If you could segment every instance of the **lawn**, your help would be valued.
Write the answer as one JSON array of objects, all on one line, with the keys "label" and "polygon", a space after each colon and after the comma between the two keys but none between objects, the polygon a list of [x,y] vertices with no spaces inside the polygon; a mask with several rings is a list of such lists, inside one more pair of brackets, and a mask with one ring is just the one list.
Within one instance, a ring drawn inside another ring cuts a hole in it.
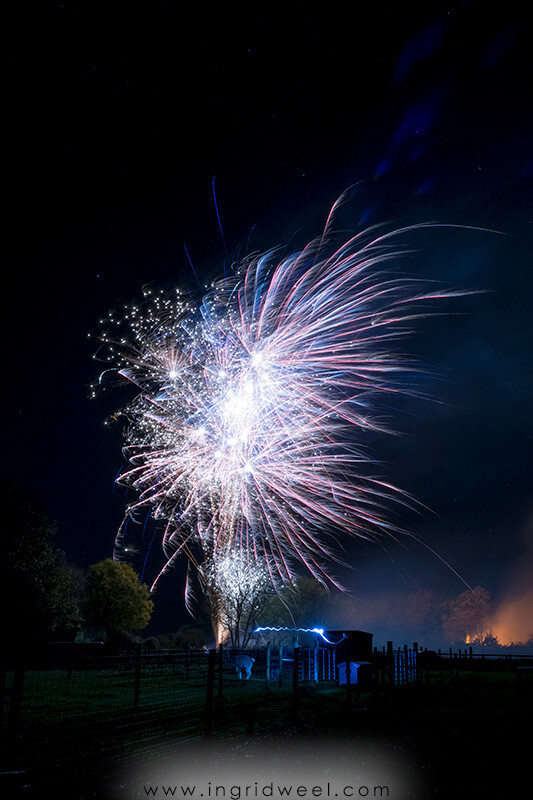
[{"label": "lawn", "polygon": [[[380,745],[408,760],[413,778],[413,796],[423,800],[432,798],[515,797],[514,782],[529,771],[533,701],[533,680],[530,675],[519,681],[513,672],[430,673],[422,684],[389,690],[347,692],[331,683],[301,684],[296,707],[290,686],[267,688],[260,677],[244,682],[227,673],[221,698],[215,688],[212,746],[238,742],[240,748],[256,750],[273,742],[293,742],[311,748],[324,740]],[[167,758],[204,737],[205,675],[197,673],[186,682],[180,668],[161,667],[141,677],[139,709],[133,709],[133,674],[119,670],[95,675],[59,673],[26,675],[26,692],[16,757],[9,766],[29,770],[34,785],[52,780],[59,773],[66,787],[68,774],[75,777],[77,789],[67,794],[70,799],[106,796],[92,793],[91,777],[112,782],[114,775],[145,758]],[[79,787],[79,775],[85,776],[83,793]],[[423,797],[414,791],[424,784]]]}]

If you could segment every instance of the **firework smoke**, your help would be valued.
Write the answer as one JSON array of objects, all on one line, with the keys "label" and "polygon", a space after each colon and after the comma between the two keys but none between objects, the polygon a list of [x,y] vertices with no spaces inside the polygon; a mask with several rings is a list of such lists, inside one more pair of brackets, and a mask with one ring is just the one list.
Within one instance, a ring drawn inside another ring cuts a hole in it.
[{"label": "firework smoke", "polygon": [[[136,491],[136,499],[127,509],[128,518],[147,507],[155,518],[164,521],[163,545],[168,567],[183,553],[194,570],[202,570],[202,564],[251,563],[267,570],[274,587],[292,580],[294,564],[300,561],[318,580],[335,583],[327,564],[338,557],[337,536],[375,538],[395,532],[381,510],[387,499],[404,500],[401,492],[369,474],[369,461],[361,446],[364,431],[386,429],[376,412],[376,396],[404,391],[403,378],[411,367],[392,348],[395,339],[408,333],[409,323],[426,313],[424,303],[444,294],[419,292],[419,283],[390,274],[385,268],[398,254],[397,238],[413,228],[384,233],[374,228],[337,244],[330,226],[338,203],[332,209],[323,235],[299,252],[283,257],[275,250],[247,257],[234,268],[232,277],[214,282],[198,304],[182,293],[146,292],[144,303],[127,307],[118,319],[111,315],[103,322],[102,342],[109,368],[138,389],[137,397],[120,413],[128,419],[124,452],[129,465],[118,481]],[[119,555],[124,545],[122,529],[115,542]]]}]

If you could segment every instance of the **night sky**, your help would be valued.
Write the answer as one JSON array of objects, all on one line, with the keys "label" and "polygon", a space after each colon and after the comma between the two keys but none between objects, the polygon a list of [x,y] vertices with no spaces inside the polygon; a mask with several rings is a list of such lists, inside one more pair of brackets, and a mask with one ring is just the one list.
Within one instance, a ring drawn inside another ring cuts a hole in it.
[{"label": "night sky", "polygon": [[[446,304],[446,314],[422,321],[407,347],[440,378],[424,384],[436,402],[404,400],[390,410],[390,423],[405,436],[368,441],[384,477],[413,494],[428,510],[399,519],[455,568],[469,585],[485,585],[495,598],[503,598],[521,571],[533,566],[532,407],[533,74],[527,4],[434,3],[317,4],[292,3],[240,6],[194,4],[184,12],[180,3],[66,2],[14,3],[7,13],[4,112],[4,266],[3,270],[4,476],[38,496],[47,514],[59,523],[59,544],[81,568],[110,555],[125,503],[124,491],[113,485],[122,461],[120,429],[103,423],[127,399],[122,389],[90,401],[89,386],[99,372],[93,356],[99,318],[121,303],[140,298],[143,284],[191,287],[210,280],[243,253],[290,242],[299,248],[320,232],[332,204],[348,186],[355,186],[342,221],[354,231],[383,221],[392,227],[430,221],[487,229],[438,228],[412,234],[408,242],[414,252],[400,265],[407,273],[457,289],[486,290]],[[343,579],[364,604],[382,592],[439,586],[455,595],[466,587],[442,561],[413,539],[384,549],[367,546],[349,549],[356,569]],[[160,599],[173,621],[182,612],[181,587],[171,578]],[[222,236],[211,190],[214,176]]]}]

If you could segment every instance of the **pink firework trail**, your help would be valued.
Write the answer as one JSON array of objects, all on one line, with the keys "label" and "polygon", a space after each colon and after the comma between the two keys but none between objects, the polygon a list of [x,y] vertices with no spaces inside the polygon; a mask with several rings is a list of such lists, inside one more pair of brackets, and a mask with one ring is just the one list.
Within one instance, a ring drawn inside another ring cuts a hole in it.
[{"label": "pink firework trail", "polygon": [[[138,389],[137,397],[121,412],[128,420],[124,453],[130,465],[118,481],[136,491],[136,498],[127,509],[126,519],[145,509],[164,522],[163,547],[169,567],[181,553],[200,571],[203,564],[226,563],[232,556],[267,568],[274,586],[292,579],[293,566],[300,561],[318,580],[336,583],[327,566],[338,557],[337,536],[372,538],[396,533],[382,511],[392,497],[402,503],[406,497],[395,488],[367,474],[370,461],[360,446],[363,431],[386,429],[373,412],[377,395],[403,392],[401,376],[410,370],[391,345],[409,331],[411,321],[426,314],[424,302],[452,294],[420,294],[418,282],[393,276],[386,265],[399,255],[394,242],[413,227],[385,233],[370,229],[336,245],[330,228],[332,213],[323,235],[300,251],[281,259],[277,250],[248,257],[237,266],[232,277],[214,282],[198,305],[181,292],[146,294],[144,301],[104,320],[107,332],[101,336],[111,368]],[[122,528],[115,543],[119,554],[124,546]]]}]

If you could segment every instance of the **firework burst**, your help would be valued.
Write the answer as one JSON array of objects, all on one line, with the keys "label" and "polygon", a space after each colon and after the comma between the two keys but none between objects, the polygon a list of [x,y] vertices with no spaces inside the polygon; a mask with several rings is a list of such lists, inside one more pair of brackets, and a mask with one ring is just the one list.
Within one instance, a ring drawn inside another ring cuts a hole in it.
[{"label": "firework burst", "polygon": [[[398,237],[413,228],[384,233],[375,228],[338,243],[330,228],[335,204],[322,236],[298,252],[282,257],[277,250],[249,256],[236,266],[231,277],[214,282],[198,304],[182,293],[147,292],[143,302],[103,321],[105,332],[100,337],[110,369],[138,389],[137,397],[121,412],[128,420],[124,453],[129,465],[118,481],[136,491],[136,498],[128,508],[127,517],[146,507],[164,524],[163,543],[167,569],[181,553],[197,571],[207,564],[251,563],[267,570],[274,587],[292,579],[294,565],[299,562],[321,581],[336,583],[326,565],[338,556],[337,536],[372,538],[395,532],[382,511],[386,498],[404,499],[395,488],[368,474],[370,461],[361,447],[362,431],[386,429],[375,410],[377,396],[404,391],[402,378],[410,368],[392,346],[395,339],[408,333],[411,321],[426,313],[424,303],[444,294],[420,292],[418,282],[396,277],[387,266],[398,254]],[[117,537],[117,553],[123,546],[123,529]]]}]

